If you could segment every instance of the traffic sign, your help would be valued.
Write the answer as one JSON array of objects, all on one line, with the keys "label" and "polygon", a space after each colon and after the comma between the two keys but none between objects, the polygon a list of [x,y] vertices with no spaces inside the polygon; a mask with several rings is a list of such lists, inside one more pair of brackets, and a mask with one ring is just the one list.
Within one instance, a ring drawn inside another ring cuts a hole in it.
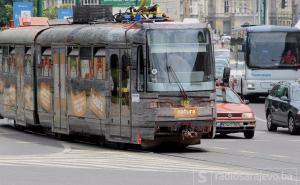
[{"label": "traffic sign", "polygon": [[14,25],[15,27],[19,27],[19,18],[22,17],[32,17],[33,13],[33,3],[31,2],[13,2],[13,13]]},{"label": "traffic sign", "polygon": [[73,10],[70,8],[66,9],[68,8],[61,8],[57,10],[57,15],[58,19],[66,19],[70,17],[73,17]]}]

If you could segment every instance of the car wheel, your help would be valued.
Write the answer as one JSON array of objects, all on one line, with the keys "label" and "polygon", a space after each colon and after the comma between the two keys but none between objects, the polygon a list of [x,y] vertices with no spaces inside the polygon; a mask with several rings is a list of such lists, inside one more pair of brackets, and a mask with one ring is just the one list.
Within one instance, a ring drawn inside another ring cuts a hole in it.
[{"label": "car wheel", "polygon": [[247,139],[252,139],[254,137],[255,131],[254,130],[252,131],[245,131],[244,133],[244,137]]},{"label": "car wheel", "polygon": [[275,131],[273,132],[277,131],[277,126],[273,124],[272,119],[272,117],[270,113],[267,115],[267,125],[268,131]]},{"label": "car wheel", "polygon": [[295,121],[293,116],[289,116],[288,123],[288,127],[289,133],[293,135],[297,133],[297,131],[295,125]]}]

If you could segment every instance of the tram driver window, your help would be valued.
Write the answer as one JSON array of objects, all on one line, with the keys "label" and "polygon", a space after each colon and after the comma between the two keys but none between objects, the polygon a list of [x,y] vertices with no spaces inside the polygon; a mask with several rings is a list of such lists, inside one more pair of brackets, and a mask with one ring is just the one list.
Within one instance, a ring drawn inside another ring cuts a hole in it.
[{"label": "tram driver window", "polygon": [[52,64],[53,66],[51,55],[51,48],[47,48],[43,50],[41,59],[40,68],[41,68],[40,75],[45,77],[49,77],[52,76]]},{"label": "tram driver window", "polygon": [[78,76],[78,65],[79,49],[77,48],[73,48],[69,49],[71,50],[68,54],[68,77],[71,79],[76,79]]},{"label": "tram driver window", "polygon": [[25,69],[25,75],[32,75],[32,60],[31,56],[32,52],[31,48],[26,48],[25,51],[24,63],[25,67],[24,65]]},{"label": "tram driver window", "polygon": [[90,79],[91,77],[92,72],[91,57],[91,48],[86,47],[82,47],[81,49],[80,47],[80,63],[79,67],[80,69],[80,75],[81,79]]},{"label": "tram driver window", "polygon": [[137,50],[137,77],[138,77],[137,82],[137,87],[138,91],[143,91],[144,89],[144,63],[143,54],[143,50],[142,46],[139,46]]},{"label": "tram driver window", "polygon": [[96,49],[94,59],[94,77],[95,79],[104,80],[106,79],[106,60],[105,55],[106,57],[105,50],[106,49],[101,48],[103,49]]}]

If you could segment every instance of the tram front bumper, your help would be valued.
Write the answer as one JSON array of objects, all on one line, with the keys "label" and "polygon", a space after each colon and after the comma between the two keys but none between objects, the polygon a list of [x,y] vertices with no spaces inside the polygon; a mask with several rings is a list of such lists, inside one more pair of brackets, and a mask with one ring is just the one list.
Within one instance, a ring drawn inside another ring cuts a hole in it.
[{"label": "tram front bumper", "polygon": [[215,123],[214,124],[214,120],[209,120],[193,121],[189,121],[181,120],[183,121],[164,122],[156,122],[155,125],[155,129],[156,135],[182,135],[183,132],[188,133],[190,133],[187,135],[194,135],[194,134],[190,132],[194,132],[201,136],[203,134],[209,133],[213,127]]}]

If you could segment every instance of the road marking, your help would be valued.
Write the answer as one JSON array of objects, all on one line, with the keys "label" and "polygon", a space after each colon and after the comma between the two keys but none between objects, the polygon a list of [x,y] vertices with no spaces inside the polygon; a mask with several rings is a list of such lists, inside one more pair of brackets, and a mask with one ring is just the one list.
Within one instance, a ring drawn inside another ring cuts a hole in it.
[{"label": "road marking", "polygon": [[209,165],[205,164],[186,161],[159,156],[153,156],[153,154],[136,153],[132,152],[120,151],[110,151],[84,150],[80,150],[72,148],[65,143],[63,152],[52,154],[31,155],[9,156],[0,156],[0,165],[11,166],[29,166],[48,167],[71,168],[103,169],[107,168],[124,170],[139,171],[148,171],[171,172],[191,172],[203,170],[207,170],[212,172],[219,171],[228,171],[229,169],[224,167]]},{"label": "road marking", "polygon": [[256,154],[258,152],[244,150],[241,150],[238,152],[251,154]]},{"label": "road marking", "polygon": [[228,142],[234,142],[238,140],[233,139],[214,139],[214,141]]},{"label": "road marking", "polygon": [[23,141],[19,141],[15,143],[24,144],[32,144],[32,142]]},{"label": "road marking", "polygon": [[214,149],[227,150],[229,148],[217,147],[210,147]]},{"label": "road marking", "polygon": [[300,140],[287,140],[290,142],[300,142]]},{"label": "road marking", "polygon": [[254,139],[250,141],[259,142],[270,142],[272,140],[262,140]]},{"label": "road marking", "polygon": [[256,117],[256,120],[258,120],[265,123],[267,122],[266,119],[261,119],[263,118]]},{"label": "road marking", "polygon": [[280,155],[272,154],[269,156],[280,158],[288,158],[288,156]]}]

